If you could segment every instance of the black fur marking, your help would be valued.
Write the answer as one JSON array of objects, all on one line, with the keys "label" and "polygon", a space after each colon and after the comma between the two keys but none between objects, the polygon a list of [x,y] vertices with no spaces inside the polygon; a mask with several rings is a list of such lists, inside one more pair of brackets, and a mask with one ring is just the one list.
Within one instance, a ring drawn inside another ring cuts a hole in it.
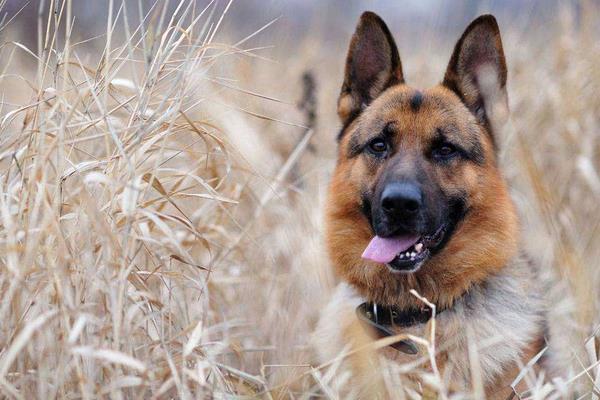
[{"label": "black fur marking", "polygon": [[448,139],[442,128],[438,128],[436,137],[433,140],[431,144],[431,149],[432,149],[446,142],[451,143],[456,149],[461,157],[465,159],[469,160],[481,166],[485,161],[484,152],[480,142],[476,139],[473,141],[469,141],[469,145],[468,148]]},{"label": "black fur marking", "polygon": [[443,238],[439,244],[435,248],[431,250],[433,255],[439,253],[446,245],[450,240],[453,234],[456,230],[460,223],[464,220],[468,213],[469,209],[466,203],[465,197],[458,197],[450,199],[449,213],[447,219],[445,233]]},{"label": "black fur marking", "polygon": [[350,159],[356,156],[362,152],[363,148],[363,147],[359,142],[357,136],[353,136],[350,140],[349,142],[348,157]]},{"label": "black fur marking", "polygon": [[423,95],[420,91],[416,91],[413,95],[410,100],[410,104],[411,108],[414,112],[418,111],[423,101]]},{"label": "black fur marking", "polygon": [[395,122],[388,122],[385,126],[382,131],[383,136],[389,141],[391,142],[396,132],[397,126]]},{"label": "black fur marking", "polygon": [[363,192],[361,196],[361,205],[360,209],[363,214],[367,219],[372,230],[374,232],[372,215],[371,202],[368,193],[364,192]]},{"label": "black fur marking", "polygon": [[[478,140],[472,147],[469,151],[470,159],[476,163],[480,165],[484,164],[485,160],[484,152],[482,147]],[[492,142],[493,140],[493,135],[492,137]],[[494,145],[495,147],[495,142]]]}]

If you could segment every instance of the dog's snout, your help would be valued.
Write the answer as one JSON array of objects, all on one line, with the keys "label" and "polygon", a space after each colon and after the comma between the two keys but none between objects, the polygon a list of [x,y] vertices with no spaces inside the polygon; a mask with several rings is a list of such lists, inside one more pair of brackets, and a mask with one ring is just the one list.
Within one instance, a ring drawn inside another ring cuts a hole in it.
[{"label": "dog's snout", "polygon": [[390,217],[394,217],[407,218],[415,216],[419,212],[422,207],[422,194],[420,189],[416,184],[404,182],[402,183],[393,183],[386,185],[381,196],[381,209]]}]

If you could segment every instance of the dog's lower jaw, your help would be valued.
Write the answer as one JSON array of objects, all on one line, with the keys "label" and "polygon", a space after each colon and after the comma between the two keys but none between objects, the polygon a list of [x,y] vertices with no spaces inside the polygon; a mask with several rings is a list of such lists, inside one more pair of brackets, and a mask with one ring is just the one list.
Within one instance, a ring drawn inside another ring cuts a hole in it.
[{"label": "dog's lower jaw", "polygon": [[391,262],[386,265],[389,271],[395,274],[410,274],[415,273],[421,269],[421,268],[426,262],[430,255],[426,255],[423,259],[413,264],[408,267],[403,267],[401,268],[394,264],[395,259]]},{"label": "dog's lower jaw", "polygon": [[411,266],[410,268],[406,269],[399,269],[394,267],[388,263],[386,266],[391,273],[400,275],[403,274],[410,274],[418,272],[424,264],[424,260],[420,262]]},{"label": "dog's lower jaw", "polygon": [[[450,381],[456,383],[455,391],[469,391],[472,387],[471,360],[467,351],[476,343],[493,343],[478,349],[479,369],[486,392],[490,395],[506,388],[505,382],[514,376],[517,359],[525,363],[529,360],[520,358],[525,354],[535,354],[535,346],[542,336],[542,323],[545,300],[538,295],[543,292],[535,269],[523,257],[518,257],[497,273],[489,276],[484,282],[475,285],[449,308],[436,318],[436,344],[441,353],[435,358],[439,369],[451,372]],[[366,299],[348,284],[344,283],[339,286],[330,303],[323,311],[315,337],[319,338],[317,344],[323,363],[337,357],[343,349],[349,350],[352,346],[365,341],[365,332],[358,326],[354,311],[357,306]],[[380,368],[388,368],[387,363],[411,361],[428,354],[423,350],[416,356],[405,355],[393,349],[386,348],[382,351],[385,356]],[[352,358],[345,366],[357,380],[350,380],[357,383],[367,372],[362,368],[374,368],[368,365],[379,358],[370,356],[368,363]],[[428,325],[422,324],[398,332],[429,338]]]}]

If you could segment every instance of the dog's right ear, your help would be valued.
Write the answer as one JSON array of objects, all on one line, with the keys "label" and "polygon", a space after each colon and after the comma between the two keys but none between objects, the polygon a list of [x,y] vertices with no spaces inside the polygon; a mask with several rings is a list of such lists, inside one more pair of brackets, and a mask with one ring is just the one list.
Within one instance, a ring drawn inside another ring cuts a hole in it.
[{"label": "dog's right ear", "polygon": [[372,12],[365,12],[361,16],[351,41],[346,61],[345,76],[340,96],[338,100],[338,114],[345,128],[364,108],[387,88],[393,85],[404,82],[401,63],[398,50],[390,31],[382,19],[376,14]]}]

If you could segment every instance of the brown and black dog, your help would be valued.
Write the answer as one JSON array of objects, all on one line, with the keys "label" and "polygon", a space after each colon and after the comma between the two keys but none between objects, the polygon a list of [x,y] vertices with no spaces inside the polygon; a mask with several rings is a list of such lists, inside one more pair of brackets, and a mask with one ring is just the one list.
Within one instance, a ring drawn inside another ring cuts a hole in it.
[{"label": "brown and black dog", "polygon": [[[323,313],[317,329],[318,347],[323,360],[331,360],[344,349],[355,350],[369,338],[405,334],[429,338],[432,312],[411,289],[436,306],[435,357],[429,360],[420,341],[404,340],[380,352],[396,365],[422,362],[423,370],[438,374],[447,392],[484,392],[488,398],[504,398],[513,392],[510,385],[519,372],[519,367],[537,354],[543,344],[544,302],[536,268],[521,254],[518,218],[498,164],[496,135],[508,117],[507,70],[499,28],[493,15],[483,15],[472,22],[457,42],[441,84],[427,90],[414,89],[405,82],[399,52],[387,26],[374,12],[362,14],[347,55],[344,80],[337,109],[343,126],[339,136],[338,160],[330,187],[326,213],[326,240],[332,264],[342,282]],[[373,357],[366,358],[355,353],[349,364],[351,375],[343,390],[360,398],[392,396],[388,378],[385,391]]]}]

